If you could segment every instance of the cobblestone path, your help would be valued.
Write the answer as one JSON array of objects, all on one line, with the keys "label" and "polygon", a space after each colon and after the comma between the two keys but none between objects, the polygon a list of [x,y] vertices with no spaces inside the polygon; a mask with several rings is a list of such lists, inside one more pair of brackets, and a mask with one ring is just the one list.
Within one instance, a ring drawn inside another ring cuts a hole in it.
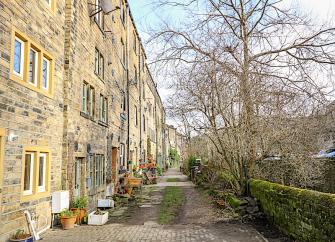
[{"label": "cobblestone path", "polygon": [[[143,189],[149,190],[153,198],[150,203],[145,201],[133,210],[129,209],[129,212],[124,214],[116,219],[112,219],[108,224],[101,226],[90,226],[84,225],[68,231],[57,229],[47,231],[43,236],[43,241],[48,242],[72,242],[87,241],[91,242],[104,241],[104,242],[149,241],[155,242],[166,241],[172,242],[177,241],[210,241],[233,242],[264,242],[268,241],[275,242],[279,242],[280,240],[269,240],[265,238],[251,226],[237,222],[231,222],[223,215],[218,213],[211,205],[208,199],[202,195],[198,191],[191,182],[187,181],[187,177],[183,175],[175,169],[170,169],[160,180],[157,185],[147,186]],[[182,186],[186,197],[186,201],[175,225],[161,225],[157,224],[158,209],[162,196],[164,186]],[[180,182],[166,182],[166,178],[178,178]]]}]

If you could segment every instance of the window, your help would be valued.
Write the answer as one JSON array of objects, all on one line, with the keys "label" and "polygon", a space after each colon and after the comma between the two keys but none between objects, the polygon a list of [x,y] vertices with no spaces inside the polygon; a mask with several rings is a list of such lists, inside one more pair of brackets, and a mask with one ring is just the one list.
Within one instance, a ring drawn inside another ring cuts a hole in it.
[{"label": "window", "polygon": [[23,73],[24,57],[24,51],[25,45],[23,41],[17,37],[15,37],[14,46],[14,59],[13,63],[14,67],[13,68],[14,74],[19,75],[17,76],[23,77]]},{"label": "window", "polygon": [[121,169],[121,166],[125,166],[124,157],[124,151],[125,149],[124,144],[120,144],[120,154],[119,159],[120,157],[119,162],[119,166]]},{"label": "window", "polygon": [[95,13],[94,18],[95,21],[102,30],[104,27],[104,14],[101,7],[101,0],[95,0],[95,11],[96,15]]},{"label": "window", "polygon": [[48,5],[51,9],[52,5],[53,0],[44,0]]},{"label": "window", "polygon": [[121,53],[121,57],[120,55],[121,59],[121,62],[124,67],[125,67],[126,63],[126,54],[125,45],[122,39],[121,40],[121,51],[120,49]]},{"label": "window", "polygon": [[97,187],[101,186],[105,184],[105,162],[104,155],[96,155],[95,158],[95,186]]},{"label": "window", "polygon": [[93,117],[94,115],[94,105],[95,95],[94,88],[90,87],[89,90],[89,96],[88,100],[89,110],[88,114]]},{"label": "window", "polygon": [[123,0],[120,0],[120,17],[123,24],[125,24],[126,12]]},{"label": "window", "polygon": [[135,110],[135,126],[139,125],[138,124],[138,115],[137,106],[136,105],[134,106]]},{"label": "window", "polygon": [[27,152],[25,155],[24,174],[24,189],[23,194],[26,195],[31,195],[33,191],[33,173],[34,157],[34,153]]},{"label": "window", "polygon": [[28,82],[33,85],[36,86],[37,86],[37,82],[38,72],[37,68],[38,66],[38,55],[37,51],[36,51],[32,48],[30,48],[29,59],[29,77]]},{"label": "window", "polygon": [[103,78],[104,80],[104,58],[102,54],[100,53],[99,69],[99,76]]},{"label": "window", "polygon": [[146,124],[145,115],[143,115],[143,127],[144,133],[146,130]]},{"label": "window", "polygon": [[47,195],[46,193],[49,189],[49,154],[48,150],[42,148],[36,147],[32,147],[25,150],[23,164],[22,184],[22,188],[23,200],[29,200],[32,198],[39,198],[42,196]]},{"label": "window", "polygon": [[46,189],[46,172],[47,154],[45,153],[40,153],[39,158],[39,168],[38,173],[39,171],[38,180],[38,192],[44,192]]},{"label": "window", "polygon": [[0,129],[0,187],[2,187],[3,181],[3,173],[4,157],[4,144],[5,138],[6,132],[5,134],[5,129],[1,128]]},{"label": "window", "polygon": [[94,156],[92,154],[88,156],[86,167],[87,175],[86,183],[87,187],[89,190],[93,188],[93,180],[94,172],[93,174],[94,168],[93,164],[94,160]]},{"label": "window", "polygon": [[42,65],[43,65],[42,70],[42,88],[46,90],[48,90],[49,86],[49,80],[50,61],[44,57],[43,56],[43,60]]},{"label": "window", "polygon": [[103,123],[107,123],[107,105],[108,103],[107,98],[102,95],[100,95],[100,121],[105,122]]},{"label": "window", "polygon": [[97,49],[95,49],[95,73],[98,74],[99,72],[99,50]]},{"label": "window", "polygon": [[[30,89],[41,93],[51,98],[52,92],[52,84],[53,64],[53,60],[52,56],[43,49],[38,47],[39,45],[35,44],[32,40],[15,30],[13,32],[11,60],[12,62],[10,66],[10,78],[14,81],[18,82],[22,85]],[[50,0],[50,2],[54,3]]]},{"label": "window", "polygon": [[96,48],[95,51],[95,74],[102,78],[103,80],[104,76],[104,58],[101,52]]},{"label": "window", "polygon": [[95,92],[93,87],[88,84],[89,83],[84,82],[82,88],[82,112],[90,116],[90,117],[94,117],[94,113],[95,97]]},{"label": "window", "polygon": [[86,113],[87,107],[87,89],[88,85],[87,83],[83,83],[82,92],[82,111]]}]

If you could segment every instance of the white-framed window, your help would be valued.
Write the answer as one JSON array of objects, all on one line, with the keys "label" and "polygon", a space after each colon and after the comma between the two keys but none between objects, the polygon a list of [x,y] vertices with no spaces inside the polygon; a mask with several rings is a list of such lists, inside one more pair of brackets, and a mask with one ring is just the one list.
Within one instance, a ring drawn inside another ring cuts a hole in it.
[{"label": "white-framed window", "polygon": [[103,29],[104,25],[104,14],[102,10],[101,4],[101,0],[95,0],[95,13],[94,18],[95,22],[99,25],[99,27]]},{"label": "white-framed window", "polygon": [[35,156],[33,152],[28,152],[25,154],[24,169],[24,174],[23,195],[31,195],[33,192],[33,176],[34,164]]},{"label": "white-framed window", "polygon": [[52,7],[52,1],[54,0],[45,0],[45,1],[50,8]]},{"label": "white-framed window", "polygon": [[32,48],[30,48],[29,59],[29,77],[28,82],[33,85],[36,86],[37,86],[38,68],[38,52]]},{"label": "white-framed window", "polygon": [[14,44],[14,53],[13,70],[14,74],[22,78],[23,78],[24,59],[24,53],[25,45],[24,41],[23,41],[17,37],[15,37]]},{"label": "white-framed window", "polygon": [[98,74],[99,72],[99,51],[96,47],[95,49],[95,73]]},{"label": "white-framed window", "polygon": [[100,53],[99,68],[99,75],[103,80],[104,78],[104,58],[102,54]]},{"label": "white-framed window", "polygon": [[135,121],[135,126],[139,125],[138,124],[138,112],[136,104],[134,107],[135,111],[134,109]]},{"label": "white-framed window", "polygon": [[84,82],[82,88],[82,111],[86,113],[87,107],[87,90],[88,84]]},{"label": "white-framed window", "polygon": [[48,90],[49,88],[50,71],[50,62],[47,58],[43,57],[42,64],[42,87],[44,90]]},{"label": "white-framed window", "polygon": [[100,168],[100,156],[98,155],[96,155],[95,160],[95,186],[98,187],[100,186],[100,176],[99,178],[100,172],[99,173]]},{"label": "white-framed window", "polygon": [[125,24],[126,10],[124,5],[124,1],[122,0],[120,0],[120,17],[123,24]]},{"label": "white-framed window", "polygon": [[124,144],[120,144],[120,148],[119,163],[119,167],[124,166],[124,152],[125,148]]},{"label": "white-framed window", "polygon": [[46,178],[47,160],[47,154],[45,153],[40,153],[39,156],[39,161],[38,178],[38,192],[45,192],[46,190]]},{"label": "white-framed window", "polygon": [[96,48],[95,49],[95,74],[99,76],[103,79],[104,79],[104,57],[100,51]]},{"label": "white-framed window", "polygon": [[107,108],[108,102],[107,98],[102,95],[100,95],[100,109],[99,107],[100,113],[100,121],[105,122],[103,123],[107,123]]},{"label": "white-framed window", "polygon": [[88,100],[89,104],[89,115],[92,116],[94,115],[94,104],[95,94],[94,89],[90,87],[89,90],[89,96]]}]

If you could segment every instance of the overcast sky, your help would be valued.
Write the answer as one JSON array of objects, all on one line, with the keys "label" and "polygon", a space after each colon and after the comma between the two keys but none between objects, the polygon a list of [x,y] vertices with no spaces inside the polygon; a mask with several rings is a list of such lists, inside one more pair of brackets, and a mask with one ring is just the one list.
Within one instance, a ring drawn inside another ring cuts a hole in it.
[{"label": "overcast sky", "polygon": [[[156,7],[157,0],[128,0],[129,2],[132,14],[135,20],[136,25],[143,43],[149,38],[148,31],[153,28],[157,29],[162,19],[177,22],[183,18],[183,13],[172,8],[167,8],[161,9]],[[302,12],[306,12],[310,14],[320,21],[328,20],[335,21],[335,0],[284,0],[285,4],[291,5],[289,4],[297,5]],[[159,80],[163,78],[156,77],[156,81],[158,82],[158,88],[163,101],[170,95],[172,91],[168,89],[163,80]],[[148,57],[150,60],[150,52],[154,51],[152,46],[145,46]]]}]

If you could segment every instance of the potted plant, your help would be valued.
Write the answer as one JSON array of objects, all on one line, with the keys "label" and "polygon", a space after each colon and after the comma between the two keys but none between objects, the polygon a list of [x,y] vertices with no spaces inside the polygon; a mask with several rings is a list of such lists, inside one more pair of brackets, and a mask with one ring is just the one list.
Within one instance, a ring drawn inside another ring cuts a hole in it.
[{"label": "potted plant", "polygon": [[26,233],[23,229],[18,229],[16,232],[10,239],[11,242],[33,242],[33,237],[30,233]]},{"label": "potted plant", "polygon": [[60,218],[63,229],[66,230],[74,228],[74,225],[76,221],[77,215],[76,213],[68,209],[64,209],[60,214]]},{"label": "potted plant", "polygon": [[101,225],[105,224],[108,220],[108,211],[104,211],[98,210],[96,211],[94,211],[88,215],[88,225]]},{"label": "potted plant", "polygon": [[85,216],[87,211],[86,209],[88,204],[88,200],[87,197],[77,197],[72,201],[71,211],[75,212],[77,215],[76,223],[79,224],[81,224],[82,221]]},{"label": "potted plant", "polygon": [[133,186],[129,184],[128,183],[125,187],[126,192],[130,195],[131,195],[133,190]]}]

